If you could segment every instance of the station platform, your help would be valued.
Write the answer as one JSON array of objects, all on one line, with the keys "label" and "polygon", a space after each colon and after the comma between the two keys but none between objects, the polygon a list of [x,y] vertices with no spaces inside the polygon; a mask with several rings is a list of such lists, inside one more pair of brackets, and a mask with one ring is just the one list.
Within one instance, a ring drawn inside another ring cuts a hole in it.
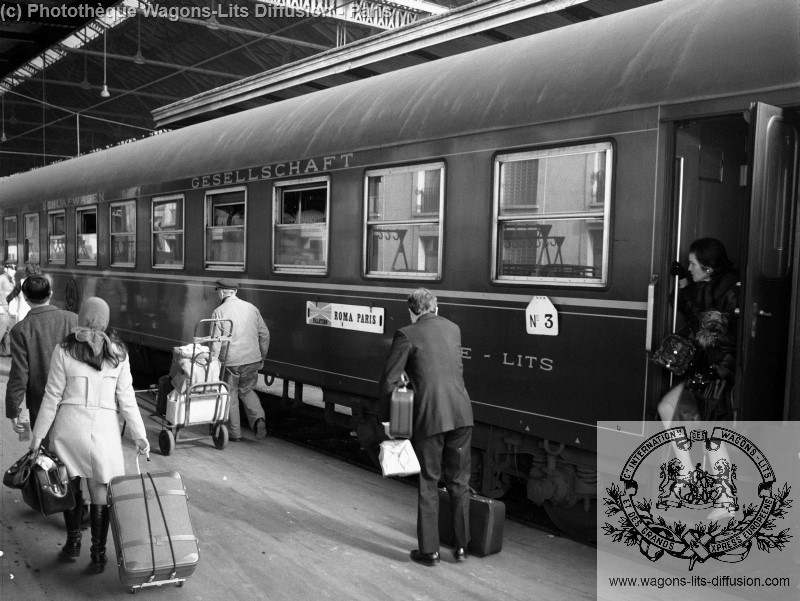
[{"label": "station platform", "polygon": [[[168,585],[138,591],[138,599],[253,601],[263,599],[294,601],[347,600],[357,601],[500,600],[507,601],[572,601],[596,598],[595,548],[506,519],[502,552],[484,558],[474,557],[456,564],[449,548],[441,547],[442,562],[433,568],[411,562],[408,551],[416,547],[416,488],[275,437],[255,442],[249,429],[244,431],[245,440],[218,451],[210,439],[180,443],[169,457],[159,454],[157,439],[160,426],[143,414],[152,450],[150,463],[141,462],[142,471],[179,471],[186,486],[193,525],[200,542],[200,562],[194,575],[181,587]],[[57,558],[65,537],[62,515],[41,517],[23,503],[20,492],[3,487],[0,493],[0,600],[5,601],[60,601],[130,599],[130,589],[119,582],[113,538],[109,533],[107,554],[110,559],[104,574],[88,574],[90,533],[85,529],[80,559],[66,563]],[[6,469],[26,451],[27,443],[19,442],[8,419],[2,419],[0,463]],[[133,444],[126,437],[126,473],[136,473]],[[0,357],[0,391],[4,398],[9,359]]]}]

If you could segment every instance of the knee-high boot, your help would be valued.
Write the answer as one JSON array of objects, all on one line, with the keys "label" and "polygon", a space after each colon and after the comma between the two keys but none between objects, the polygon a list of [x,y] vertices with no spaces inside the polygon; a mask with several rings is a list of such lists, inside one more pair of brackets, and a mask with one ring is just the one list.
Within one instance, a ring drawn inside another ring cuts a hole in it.
[{"label": "knee-high boot", "polygon": [[74,494],[76,503],[74,508],[63,512],[65,526],[67,534],[67,539],[61,550],[61,555],[65,558],[72,560],[78,557],[80,553],[82,533],[81,528],[81,515],[83,504],[83,498],[80,483],[80,477],[76,477],[69,481]]},{"label": "knee-high boot", "polygon": [[102,505],[92,504],[90,510],[91,534],[92,545],[90,550],[92,565],[94,572],[98,573],[103,572],[107,561],[105,551],[109,525],[109,509],[107,505]]}]

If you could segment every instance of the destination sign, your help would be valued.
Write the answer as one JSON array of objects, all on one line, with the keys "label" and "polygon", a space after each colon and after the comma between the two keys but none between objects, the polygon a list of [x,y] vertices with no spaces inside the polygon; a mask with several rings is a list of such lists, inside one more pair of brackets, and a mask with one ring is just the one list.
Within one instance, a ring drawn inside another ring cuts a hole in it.
[{"label": "destination sign", "polygon": [[330,303],[318,303],[307,301],[306,306],[306,323],[310,325],[347,329],[380,334],[384,332],[384,308]]}]

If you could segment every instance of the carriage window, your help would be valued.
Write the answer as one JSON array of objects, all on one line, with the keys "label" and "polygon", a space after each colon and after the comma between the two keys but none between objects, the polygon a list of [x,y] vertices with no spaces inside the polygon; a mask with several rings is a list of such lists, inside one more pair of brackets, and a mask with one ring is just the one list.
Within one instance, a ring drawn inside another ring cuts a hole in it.
[{"label": "carriage window", "polygon": [[364,273],[368,276],[425,279],[435,279],[440,277],[442,272],[442,214],[444,194],[444,163],[429,164],[377,170],[367,172],[365,187],[366,217]]},{"label": "carriage window", "polygon": [[40,261],[39,222],[39,214],[25,214],[24,219],[23,257],[25,263],[33,263],[38,264]]},{"label": "carriage window", "polygon": [[274,188],[274,210],[273,269],[277,271],[303,273],[326,273],[328,262],[328,214],[329,182],[328,178],[314,178],[307,180],[295,180],[277,183]]},{"label": "carriage window", "polygon": [[246,196],[245,189],[214,191],[206,195],[206,267],[244,270],[245,264],[245,234]]},{"label": "carriage window", "polygon": [[8,262],[12,262],[16,263],[18,261],[17,238],[17,216],[12,216],[10,217],[5,217],[3,221],[4,239],[4,260]]},{"label": "carriage window", "polygon": [[76,223],[77,263],[80,264],[97,265],[97,209],[94,207],[86,209],[76,209]]},{"label": "carriage window", "polygon": [[152,261],[153,267],[178,268],[183,268],[183,256],[184,246],[183,231],[184,225],[183,204],[184,200],[182,196],[163,198],[154,198],[152,206],[152,249],[153,254]]},{"label": "carriage window", "polygon": [[589,145],[501,155],[496,158],[495,167],[493,274],[493,281],[529,283],[533,281],[586,286],[605,285],[607,279],[612,148],[610,142]]},{"label": "carriage window", "polygon": [[135,263],[136,209],[134,200],[112,203],[110,207],[110,228],[111,266],[118,266],[133,267]]},{"label": "carriage window", "polygon": [[48,213],[48,230],[49,262],[55,264],[65,264],[66,241],[65,239],[66,225],[65,213],[63,210],[54,212]]}]

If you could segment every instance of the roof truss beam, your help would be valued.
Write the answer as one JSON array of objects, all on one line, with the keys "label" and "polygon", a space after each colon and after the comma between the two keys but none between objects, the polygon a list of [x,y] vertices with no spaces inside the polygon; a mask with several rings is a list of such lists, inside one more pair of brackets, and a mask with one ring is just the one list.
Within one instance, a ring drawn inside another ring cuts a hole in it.
[{"label": "roof truss beam", "polygon": [[384,30],[389,30],[413,24],[430,15],[439,15],[448,11],[445,7],[420,0],[323,0],[256,0],[255,10],[256,16],[279,17],[307,15],[322,16]]},{"label": "roof truss beam", "polygon": [[199,95],[156,109],[152,113],[158,127],[162,127],[187,119],[197,118],[208,112],[257,98],[325,77],[339,74],[405,54],[423,51],[430,47],[456,38],[479,33],[544,14],[556,12],[584,3],[589,0],[485,0],[449,12],[435,19],[427,19],[398,31],[385,32],[341,48],[328,51],[298,62],[232,83]]},{"label": "roof truss beam", "polygon": [[186,71],[221,78],[236,80],[241,79],[241,75],[237,75],[233,73],[218,71],[155,60],[111,53],[59,46],[60,49],[65,52],[110,59],[131,62],[138,64],[144,64],[183,71]]}]

